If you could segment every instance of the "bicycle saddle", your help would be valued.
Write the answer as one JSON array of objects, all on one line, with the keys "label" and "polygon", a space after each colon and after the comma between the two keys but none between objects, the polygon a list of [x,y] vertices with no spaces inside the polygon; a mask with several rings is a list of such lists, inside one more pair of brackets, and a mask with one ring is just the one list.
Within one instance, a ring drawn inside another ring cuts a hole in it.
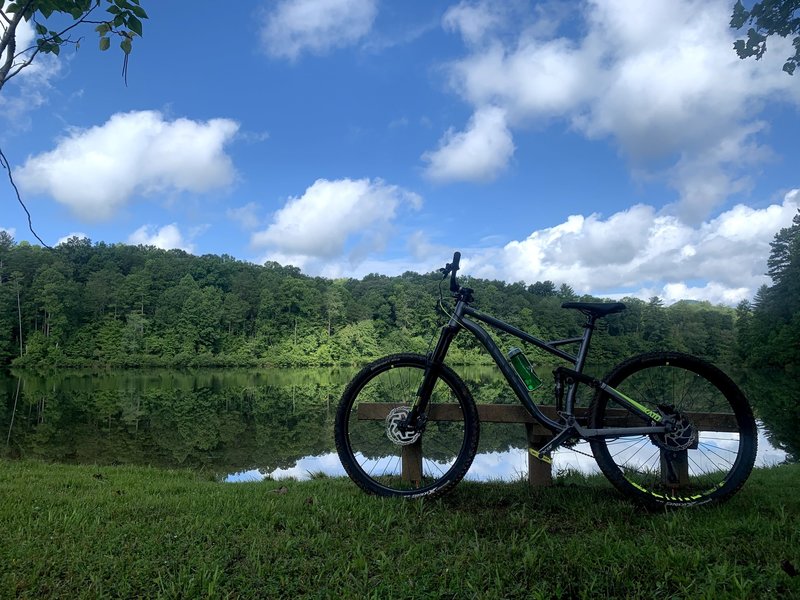
[{"label": "bicycle saddle", "polygon": [[562,308],[578,310],[587,315],[595,317],[603,317],[612,314],[624,311],[626,308],[625,304],[620,302],[600,302],[596,303],[582,302],[566,302],[561,305]]}]

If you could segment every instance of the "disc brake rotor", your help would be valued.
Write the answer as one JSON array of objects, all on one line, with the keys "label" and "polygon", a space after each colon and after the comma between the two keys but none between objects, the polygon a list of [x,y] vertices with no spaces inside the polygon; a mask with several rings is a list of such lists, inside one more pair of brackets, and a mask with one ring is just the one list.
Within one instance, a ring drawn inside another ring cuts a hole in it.
[{"label": "disc brake rotor", "polygon": [[672,451],[680,451],[697,447],[698,439],[698,430],[684,414],[676,413],[672,415],[676,429],[668,433],[651,435],[651,440],[660,447]]},{"label": "disc brake rotor", "polygon": [[391,410],[387,416],[386,421],[386,433],[389,440],[396,445],[404,446],[412,444],[419,439],[421,432],[416,430],[412,430],[400,431],[400,425],[405,422],[410,411],[408,407],[400,406]]}]

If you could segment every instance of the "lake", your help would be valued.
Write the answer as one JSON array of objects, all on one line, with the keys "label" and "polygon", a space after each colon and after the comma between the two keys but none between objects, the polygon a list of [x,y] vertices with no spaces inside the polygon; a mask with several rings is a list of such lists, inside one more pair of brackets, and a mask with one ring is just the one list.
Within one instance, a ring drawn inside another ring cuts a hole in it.
[{"label": "lake", "polygon": [[[228,482],[290,477],[302,479],[317,473],[344,475],[333,442],[333,421],[340,394],[355,370],[347,369],[282,369],[244,370],[64,372],[47,376],[25,372],[0,373],[0,390],[6,401],[0,408],[0,457],[32,458],[65,463],[147,465],[168,468],[192,468]],[[527,474],[526,438],[523,425],[482,424],[479,452],[466,478],[481,480],[514,480]],[[760,426],[757,466],[774,465],[786,460],[785,448],[797,455],[797,435],[778,406],[758,411]],[[495,367],[463,367],[456,369],[469,386],[477,402],[508,402],[510,396]],[[744,374],[736,380],[761,403],[770,393],[796,399],[796,383],[783,374]],[[554,471],[570,469],[591,472],[597,469],[586,443],[557,452],[554,458]],[[797,424],[798,403],[786,400],[787,411],[794,411],[789,422]],[[544,385],[538,393],[543,400],[549,393]]]}]

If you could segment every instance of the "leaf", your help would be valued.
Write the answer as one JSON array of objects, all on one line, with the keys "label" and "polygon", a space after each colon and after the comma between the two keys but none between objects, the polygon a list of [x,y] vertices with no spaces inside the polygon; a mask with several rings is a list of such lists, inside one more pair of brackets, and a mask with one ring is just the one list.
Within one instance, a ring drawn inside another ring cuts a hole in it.
[{"label": "leaf", "polygon": [[111,27],[108,23],[102,23],[95,28],[98,33],[102,36],[106,34],[110,31]]},{"label": "leaf", "polygon": [[46,35],[48,30],[45,26],[37,23],[35,29],[37,34],[42,35]]},{"label": "leaf", "polygon": [[135,16],[131,15],[128,19],[127,25],[130,30],[141,37],[142,35],[142,25],[141,21],[137,18]]},{"label": "leaf", "polygon": [[101,51],[105,51],[109,49],[110,45],[110,41],[108,37],[104,36],[100,38],[99,46]]},{"label": "leaf", "polygon": [[131,9],[134,14],[141,19],[146,19],[149,17],[148,16],[145,10],[139,6],[138,5],[134,5]]},{"label": "leaf", "polygon": [[60,47],[58,44],[55,44],[51,45],[51,52],[57,56],[59,55],[60,51]]},{"label": "leaf", "polygon": [[132,43],[130,38],[126,36],[120,44],[120,47],[126,55],[131,53],[132,48]]}]

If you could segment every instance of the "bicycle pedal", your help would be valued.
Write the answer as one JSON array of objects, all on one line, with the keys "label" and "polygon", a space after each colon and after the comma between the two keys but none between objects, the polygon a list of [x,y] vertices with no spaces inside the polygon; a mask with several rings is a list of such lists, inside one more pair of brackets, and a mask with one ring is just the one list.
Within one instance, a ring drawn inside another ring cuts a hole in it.
[{"label": "bicycle pedal", "polygon": [[547,464],[552,464],[552,457],[548,454],[544,454],[533,448],[529,448],[529,452],[532,456],[541,461]]}]

